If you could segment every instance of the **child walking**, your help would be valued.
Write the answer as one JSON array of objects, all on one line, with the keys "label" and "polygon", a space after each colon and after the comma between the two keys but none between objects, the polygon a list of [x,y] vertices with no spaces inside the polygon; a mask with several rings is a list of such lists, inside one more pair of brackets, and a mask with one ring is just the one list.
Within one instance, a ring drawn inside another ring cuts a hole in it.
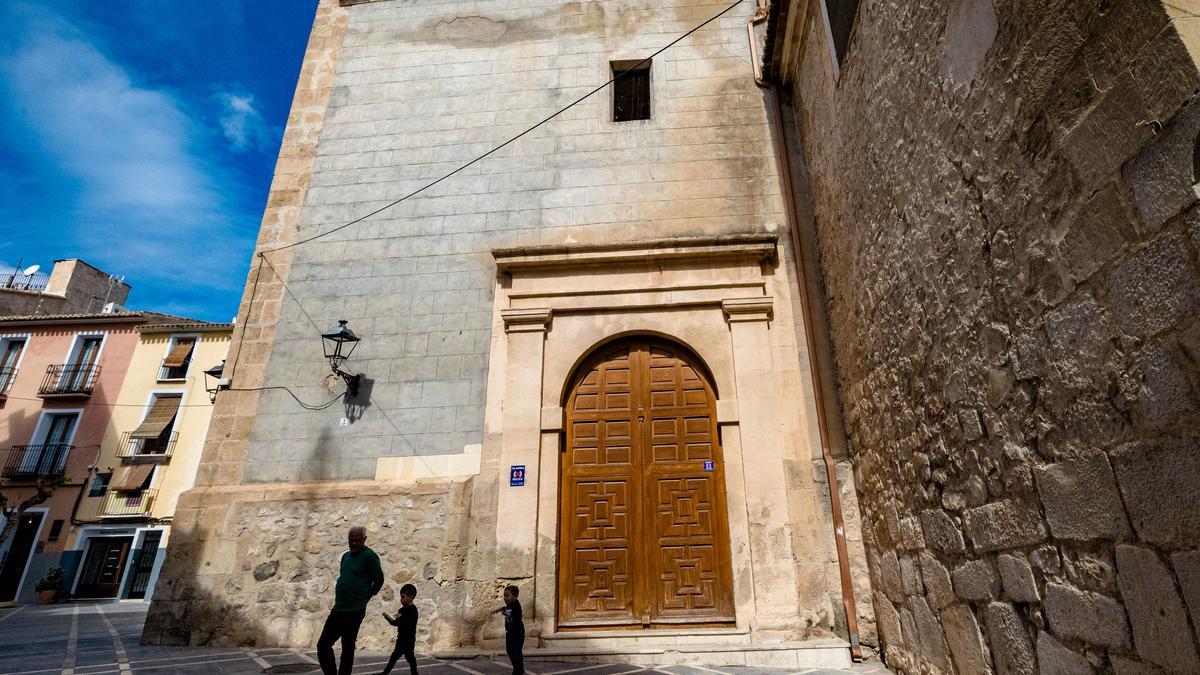
[{"label": "child walking", "polygon": [[514,585],[509,585],[504,589],[503,597],[505,605],[492,612],[504,614],[506,637],[506,651],[513,667],[513,675],[523,675],[523,645],[525,637],[521,605],[518,599],[519,589]]},{"label": "child walking", "polygon": [[397,627],[397,636],[395,646],[388,663],[380,675],[388,675],[402,655],[410,666],[410,675],[417,675],[417,664],[414,652],[418,611],[413,603],[416,593],[416,587],[411,584],[404,584],[400,590],[401,607],[395,616],[389,616],[385,611],[383,615],[390,624]]}]

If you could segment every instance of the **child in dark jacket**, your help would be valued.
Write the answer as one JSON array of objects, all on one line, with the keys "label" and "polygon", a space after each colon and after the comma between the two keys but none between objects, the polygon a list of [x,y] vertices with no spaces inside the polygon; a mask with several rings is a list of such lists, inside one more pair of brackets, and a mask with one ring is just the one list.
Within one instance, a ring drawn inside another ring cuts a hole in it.
[{"label": "child in dark jacket", "polygon": [[388,675],[400,657],[404,657],[410,666],[410,675],[417,675],[417,665],[414,652],[418,611],[413,603],[416,593],[416,588],[411,584],[404,584],[400,590],[401,607],[395,616],[389,616],[385,611],[384,616],[387,621],[398,629],[396,643],[387,665],[380,675]]},{"label": "child in dark jacket", "polygon": [[523,645],[525,637],[521,605],[518,599],[519,590],[514,584],[505,588],[503,595],[505,605],[492,612],[504,614],[506,637],[506,651],[513,668],[513,675],[523,675]]}]

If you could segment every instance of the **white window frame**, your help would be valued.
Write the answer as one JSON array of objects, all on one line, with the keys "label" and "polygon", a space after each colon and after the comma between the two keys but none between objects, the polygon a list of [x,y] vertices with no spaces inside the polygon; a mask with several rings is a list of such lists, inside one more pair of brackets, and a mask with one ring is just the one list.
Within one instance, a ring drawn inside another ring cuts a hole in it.
[{"label": "white window frame", "polygon": [[[82,331],[74,334],[71,345],[64,359],[61,364],[70,366],[79,355],[84,340],[90,338],[99,338],[101,342],[94,361],[94,366],[99,367],[102,359],[105,346],[107,342],[107,331]],[[60,375],[55,386],[61,388],[66,375],[66,369]]]},{"label": "white window frame", "polygon": [[[18,340],[22,340],[24,345],[14,365],[14,372],[19,372],[24,358],[29,351],[29,347],[32,340],[32,334],[28,333],[13,333],[11,334],[0,334],[0,357],[7,351],[7,342]],[[9,382],[9,389],[11,390],[13,382]]]},{"label": "white window frame", "polygon": [[[180,333],[178,334],[171,334],[167,346],[159,360],[159,367],[156,376],[156,381],[161,382],[184,382],[191,376],[191,367],[196,360],[197,352],[200,347],[201,333]],[[163,377],[165,369],[162,364],[176,343],[181,339],[186,339],[191,338],[194,342],[191,358],[186,364],[183,377],[175,378],[169,378]]]},{"label": "white window frame", "polygon": [[[157,389],[149,393],[144,404],[142,412],[138,420],[137,424],[141,424],[145,419],[155,402],[159,396],[179,396],[180,402],[175,419],[172,425],[172,430],[177,432],[182,422],[182,416],[185,410],[184,406],[187,399],[187,389],[183,388],[173,389]],[[141,447],[141,439],[139,439],[138,447],[139,451]]]}]

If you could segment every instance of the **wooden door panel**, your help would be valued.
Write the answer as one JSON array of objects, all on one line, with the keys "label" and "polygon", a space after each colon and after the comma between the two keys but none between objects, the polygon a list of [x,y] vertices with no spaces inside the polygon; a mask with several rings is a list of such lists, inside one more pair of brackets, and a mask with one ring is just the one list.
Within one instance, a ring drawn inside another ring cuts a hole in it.
[{"label": "wooden door panel", "polygon": [[[644,339],[616,345],[586,364],[567,400],[567,434],[562,463],[562,532],[560,562],[560,624],[570,627],[591,625],[732,622],[733,618],[723,471],[716,432],[714,392],[685,354],[665,343]],[[714,463],[712,470],[704,470],[705,461]]]}]

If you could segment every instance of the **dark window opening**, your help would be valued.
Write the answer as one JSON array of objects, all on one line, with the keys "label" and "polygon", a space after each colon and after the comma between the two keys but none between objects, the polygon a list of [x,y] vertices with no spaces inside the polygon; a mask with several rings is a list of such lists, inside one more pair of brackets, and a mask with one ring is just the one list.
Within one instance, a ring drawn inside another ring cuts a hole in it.
[{"label": "dark window opening", "polygon": [[617,122],[650,119],[651,115],[650,84],[650,73],[651,61],[611,61],[613,75],[617,78],[613,84],[613,120]]},{"label": "dark window opening", "polygon": [[64,524],[64,520],[60,519],[57,519],[52,522],[48,537],[48,541],[57,541],[62,531]]},{"label": "dark window opening", "polygon": [[859,0],[825,0],[835,51],[839,65],[843,62],[848,48],[856,12],[859,4]]},{"label": "dark window opening", "polygon": [[89,490],[88,497],[101,497],[106,494],[112,475],[111,473],[98,473],[95,476]]}]

